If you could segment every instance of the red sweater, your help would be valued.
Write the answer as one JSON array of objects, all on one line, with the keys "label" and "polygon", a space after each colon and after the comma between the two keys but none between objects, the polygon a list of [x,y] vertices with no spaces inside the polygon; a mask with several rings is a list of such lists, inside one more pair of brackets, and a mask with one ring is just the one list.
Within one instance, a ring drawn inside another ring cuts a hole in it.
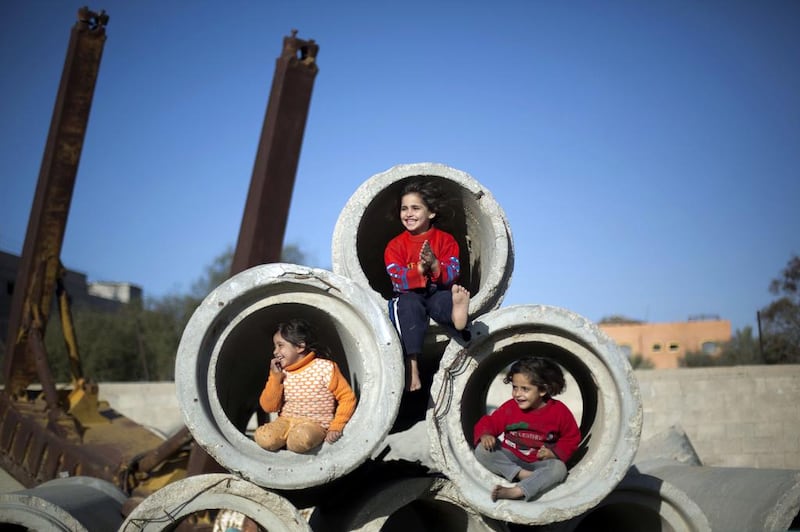
[{"label": "red sweater", "polygon": [[560,401],[550,398],[544,406],[538,409],[523,411],[513,399],[507,401],[491,414],[482,416],[474,427],[474,444],[477,445],[482,435],[489,434],[498,438],[502,446],[526,462],[537,462],[537,451],[544,445],[550,448],[562,462],[566,462],[578,447],[581,437],[579,429],[573,415],[566,405]]},{"label": "red sweater", "polygon": [[391,240],[385,248],[384,259],[387,271],[392,281],[394,293],[402,293],[427,286],[428,278],[420,274],[417,268],[421,249],[425,241],[428,241],[434,254],[440,263],[440,270],[438,276],[431,276],[429,280],[443,287],[448,288],[458,279],[460,272],[459,247],[453,236],[432,226],[427,232],[417,235],[413,235],[406,231]]}]

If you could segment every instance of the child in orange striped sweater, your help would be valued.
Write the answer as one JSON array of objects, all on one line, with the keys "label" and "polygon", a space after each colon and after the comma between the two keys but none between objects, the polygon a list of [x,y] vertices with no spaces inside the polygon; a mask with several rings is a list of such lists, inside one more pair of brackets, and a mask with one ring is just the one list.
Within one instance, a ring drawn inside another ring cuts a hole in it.
[{"label": "child in orange striped sweater", "polygon": [[277,419],[257,427],[254,436],[255,442],[264,449],[275,451],[284,448],[299,453],[308,452],[325,442],[333,443],[340,439],[345,425],[353,414],[356,406],[356,396],[334,361],[321,357],[327,355],[326,351],[317,344],[311,325],[304,320],[294,319],[279,325],[273,337],[274,347],[269,376],[259,400],[260,407],[266,412],[279,412]]}]

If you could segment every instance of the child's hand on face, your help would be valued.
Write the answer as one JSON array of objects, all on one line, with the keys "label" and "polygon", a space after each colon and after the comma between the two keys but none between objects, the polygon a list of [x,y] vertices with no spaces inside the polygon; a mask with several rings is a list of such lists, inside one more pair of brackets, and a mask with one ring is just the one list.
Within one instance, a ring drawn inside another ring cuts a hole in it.
[{"label": "child's hand on face", "polygon": [[337,431],[329,430],[326,435],[325,440],[328,443],[333,443],[337,441],[341,438],[342,434],[342,431]]},{"label": "child's hand on face", "polygon": [[284,376],[281,365],[277,358],[270,359],[270,373],[275,377],[282,381]]},{"label": "child's hand on face", "polygon": [[485,449],[492,452],[495,448],[496,440],[494,436],[487,434],[485,434],[480,437],[480,444]]}]

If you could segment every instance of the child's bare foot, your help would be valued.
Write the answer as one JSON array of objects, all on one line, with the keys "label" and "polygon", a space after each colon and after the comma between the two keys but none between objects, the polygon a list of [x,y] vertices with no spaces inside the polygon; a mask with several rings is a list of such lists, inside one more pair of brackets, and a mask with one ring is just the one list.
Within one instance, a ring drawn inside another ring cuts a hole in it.
[{"label": "child's bare foot", "polygon": [[456,330],[461,331],[466,327],[468,319],[468,310],[470,298],[470,292],[460,285],[453,285],[451,290],[453,307],[451,317],[454,326]]},{"label": "child's bare foot", "polygon": [[497,484],[492,491],[491,495],[492,501],[496,501],[499,499],[521,499],[524,497],[524,493],[521,488],[517,486],[511,487],[504,487]]},{"label": "child's bare foot", "polygon": [[418,367],[418,363],[416,355],[412,355],[407,358],[406,365],[406,391],[415,391],[421,389],[421,381]]}]

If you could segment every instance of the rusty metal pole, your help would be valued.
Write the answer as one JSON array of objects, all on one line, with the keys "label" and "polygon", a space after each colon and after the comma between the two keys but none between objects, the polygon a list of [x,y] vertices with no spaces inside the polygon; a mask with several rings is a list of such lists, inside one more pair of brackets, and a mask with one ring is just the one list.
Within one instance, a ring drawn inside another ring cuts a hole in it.
[{"label": "rusty metal pole", "polygon": [[280,261],[285,230],[314,80],[318,71],[316,56],[319,48],[314,40],[303,40],[296,38],[297,30],[292,30],[291,36],[284,38],[282,52],[276,63],[271,92],[267,108],[231,269],[232,276],[254,265]]},{"label": "rusty metal pole", "polygon": [[19,395],[37,375],[36,359],[29,345],[29,332],[37,313],[39,317],[40,335],[44,337],[60,267],[60,254],[78,166],[106,35],[105,28],[108,18],[104,11],[96,14],[84,7],[78,11],[78,20],[72,29],[68,49],[45,148],[11,305],[4,372],[6,394]]}]

